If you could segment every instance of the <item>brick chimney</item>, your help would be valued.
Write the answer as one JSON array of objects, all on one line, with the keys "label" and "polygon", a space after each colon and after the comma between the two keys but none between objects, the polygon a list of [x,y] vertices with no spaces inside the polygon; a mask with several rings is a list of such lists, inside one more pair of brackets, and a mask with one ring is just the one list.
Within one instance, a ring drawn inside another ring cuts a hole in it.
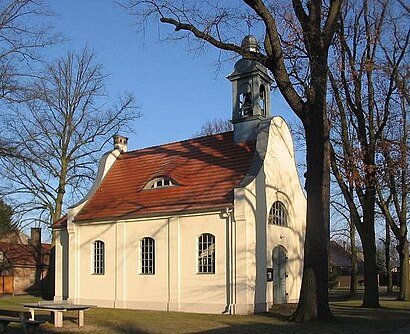
[{"label": "brick chimney", "polygon": [[113,137],[114,141],[114,149],[119,149],[120,151],[127,152],[127,148],[128,138],[124,136],[117,134],[116,133]]},{"label": "brick chimney", "polygon": [[41,245],[41,228],[31,228],[31,232],[30,245],[38,247],[42,246]]}]

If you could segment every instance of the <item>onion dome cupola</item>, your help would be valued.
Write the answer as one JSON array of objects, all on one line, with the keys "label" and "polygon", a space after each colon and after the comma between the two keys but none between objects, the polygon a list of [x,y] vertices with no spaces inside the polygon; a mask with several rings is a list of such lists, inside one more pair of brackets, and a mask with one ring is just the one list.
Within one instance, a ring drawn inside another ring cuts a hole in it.
[{"label": "onion dome cupola", "polygon": [[[273,81],[269,75],[266,67],[256,61],[243,58],[235,63],[233,73],[227,77],[232,83],[232,99],[233,103],[232,122],[234,126],[234,138],[236,142],[240,142],[255,139],[257,134],[257,129],[260,121],[271,116],[270,109],[270,88]],[[255,36],[249,35],[243,39],[241,46],[251,52],[259,52],[259,45]]]}]

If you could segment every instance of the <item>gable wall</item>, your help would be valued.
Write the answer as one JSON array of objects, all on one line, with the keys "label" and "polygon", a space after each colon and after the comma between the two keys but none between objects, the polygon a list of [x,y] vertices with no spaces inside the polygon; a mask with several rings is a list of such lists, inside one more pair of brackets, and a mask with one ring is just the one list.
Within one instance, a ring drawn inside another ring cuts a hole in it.
[{"label": "gable wall", "polygon": [[[242,275],[238,274],[239,289],[237,299],[245,301],[243,305],[238,304],[237,308],[249,312],[253,310],[257,312],[267,310],[273,303],[273,282],[267,282],[267,268],[273,268],[273,249],[278,246],[283,246],[287,251],[288,259],[286,265],[286,272],[288,276],[286,282],[287,302],[298,302],[303,264],[303,250],[306,208],[306,200],[302,191],[296,169],[293,153],[293,145],[289,130],[282,118],[276,117],[272,119],[266,145],[266,154],[262,167],[254,180],[243,189],[239,188],[235,193],[235,217],[237,232],[238,251],[237,259],[243,269],[237,271],[247,273]],[[289,228],[267,224],[269,211],[272,205],[276,200],[280,200],[287,208],[289,215]],[[263,137],[258,137],[259,144]]]},{"label": "gable wall", "polygon": [[[289,227],[287,228],[269,224],[267,234],[267,265],[272,267],[272,251],[274,247],[281,245],[287,250],[288,258],[286,266],[286,271],[288,278],[286,281],[286,288],[289,302],[297,302],[299,297],[303,267],[303,251],[305,235],[306,219],[306,199],[297,172],[294,156],[293,143],[289,129],[282,118],[275,118],[273,122],[268,152],[269,156],[265,161],[265,170],[270,171],[268,180],[270,185],[267,189],[267,211],[268,213],[273,203],[278,200],[285,204],[288,211],[288,221]],[[272,300],[273,292],[268,289],[267,294],[267,301]],[[273,284],[269,284],[267,288],[272,288]]]}]

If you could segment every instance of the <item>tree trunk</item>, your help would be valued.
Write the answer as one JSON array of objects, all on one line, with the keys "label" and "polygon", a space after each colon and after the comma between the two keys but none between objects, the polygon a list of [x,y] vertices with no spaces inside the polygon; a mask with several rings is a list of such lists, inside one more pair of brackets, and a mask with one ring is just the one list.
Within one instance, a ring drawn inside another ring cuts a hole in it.
[{"label": "tree trunk", "polygon": [[328,303],[328,258],[329,242],[330,238],[329,233],[329,212],[330,208],[329,189],[330,168],[328,135],[329,131],[324,104],[323,105],[313,104],[309,112],[310,118],[304,122],[306,136],[307,152],[307,167],[305,188],[307,193],[307,217],[306,234],[304,248],[304,267],[300,299],[297,309],[291,318],[296,321],[327,320],[333,318]]},{"label": "tree trunk", "polygon": [[350,226],[349,231],[350,235],[351,251],[351,267],[350,288],[349,295],[353,297],[357,295],[358,273],[357,251],[355,237],[356,239],[356,230],[351,216],[351,219],[349,223]]},{"label": "tree trunk", "polygon": [[398,248],[400,260],[400,290],[398,300],[409,301],[410,299],[410,288],[409,265],[409,246],[407,238],[399,240]]},{"label": "tree trunk", "polygon": [[[63,205],[63,201],[65,193],[66,184],[66,180],[68,168],[68,161],[66,157],[65,156],[61,158],[61,168],[59,178],[59,182],[58,186],[57,195],[55,199],[55,208],[53,213],[52,214],[53,224],[59,219],[61,218]],[[66,151],[66,148],[64,147],[64,151]]]},{"label": "tree trunk", "polygon": [[[376,249],[375,239],[374,220],[373,222],[369,221],[365,221],[359,230],[360,235],[362,243],[364,256],[364,287],[365,287],[363,300],[362,307],[375,308],[380,308],[379,298],[378,283],[377,272]],[[366,213],[364,216],[364,220],[371,218],[372,217],[366,217]]]},{"label": "tree trunk", "polygon": [[390,245],[391,243],[390,232],[389,224],[386,218],[386,231],[385,250],[385,263],[386,267],[387,287],[387,292],[389,292],[389,293],[393,292],[392,275],[390,261]]}]

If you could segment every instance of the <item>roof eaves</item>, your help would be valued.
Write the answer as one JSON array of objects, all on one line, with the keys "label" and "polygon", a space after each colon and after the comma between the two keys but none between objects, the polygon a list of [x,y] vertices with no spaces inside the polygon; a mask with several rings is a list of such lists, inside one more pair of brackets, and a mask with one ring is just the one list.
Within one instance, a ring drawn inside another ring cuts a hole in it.
[{"label": "roof eaves", "polygon": [[128,215],[116,216],[107,217],[92,219],[73,220],[76,223],[89,223],[104,222],[108,222],[128,220],[134,219],[153,218],[157,217],[160,218],[164,217],[181,216],[185,216],[195,214],[217,212],[223,210],[228,207],[228,208],[232,208],[234,206],[232,202],[231,204],[220,205],[210,208],[195,209],[189,210],[173,211],[169,211],[149,213]]}]

